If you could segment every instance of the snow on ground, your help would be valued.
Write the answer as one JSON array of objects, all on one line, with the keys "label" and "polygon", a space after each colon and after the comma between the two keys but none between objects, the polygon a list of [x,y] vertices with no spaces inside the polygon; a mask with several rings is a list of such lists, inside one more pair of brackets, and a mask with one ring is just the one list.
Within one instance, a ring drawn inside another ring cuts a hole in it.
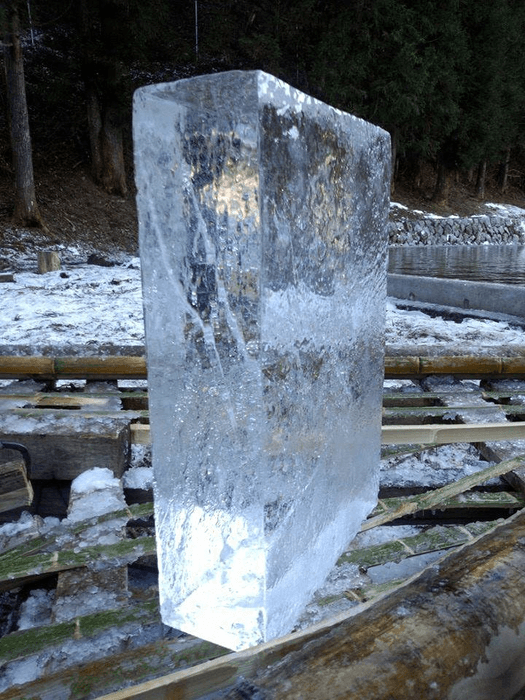
[{"label": "snow on ground", "polygon": [[[140,352],[144,344],[144,334],[140,266],[139,258],[130,258],[122,264],[111,267],[92,265],[64,265],[62,270],[41,275],[27,271],[15,273],[15,282],[2,283],[0,290],[0,315],[3,327],[0,351],[6,354],[71,354],[83,349],[85,353],[103,353],[109,349],[121,347],[126,354],[135,350]],[[391,346],[406,346],[416,342],[418,346],[457,345],[468,345],[472,352],[483,346],[522,346],[525,339],[522,329],[510,327],[508,323],[475,319],[464,319],[461,323],[432,317],[421,311],[401,310],[391,298],[387,304],[386,343]]]},{"label": "snow on ground", "polygon": [[124,266],[105,267],[94,265],[65,265],[63,270],[41,274],[26,272],[15,273],[15,282],[3,283],[0,289],[0,316],[3,322],[2,346],[21,346],[29,349],[30,354],[38,354],[50,347],[56,348],[57,355],[73,346],[84,346],[87,352],[97,352],[98,346],[106,344],[141,347],[144,342],[144,332],[139,259],[131,258]]},{"label": "snow on ground", "polygon": [[[519,217],[525,217],[525,209],[514,205],[497,203],[487,203],[483,204],[488,211],[484,214],[473,215],[473,217],[477,216],[492,215],[500,215],[506,217],[510,217],[514,216]],[[391,202],[390,207],[394,210],[405,211],[412,215],[417,215],[426,218],[459,218],[457,214],[453,214],[445,216],[438,215],[433,213],[414,209],[410,210],[407,206],[397,202]]]},{"label": "snow on ground", "polygon": [[[395,347],[399,346],[404,347],[414,344],[419,347],[424,346],[452,345],[468,347],[470,353],[475,354],[485,347],[522,347],[525,343],[525,333],[522,328],[509,325],[509,323],[484,319],[466,318],[459,323],[454,321],[432,316],[419,310],[404,310],[398,307],[395,300],[389,299],[387,303],[387,310],[385,336],[387,346]],[[408,302],[400,302],[401,307]]]}]

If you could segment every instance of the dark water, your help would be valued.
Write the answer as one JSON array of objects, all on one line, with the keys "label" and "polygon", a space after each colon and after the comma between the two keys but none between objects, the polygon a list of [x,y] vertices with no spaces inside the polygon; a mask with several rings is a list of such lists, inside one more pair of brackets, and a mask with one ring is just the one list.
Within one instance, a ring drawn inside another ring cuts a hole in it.
[{"label": "dark water", "polygon": [[512,284],[525,285],[525,245],[509,245],[481,246],[418,246],[390,248],[389,253],[389,272],[393,273],[428,276]]}]

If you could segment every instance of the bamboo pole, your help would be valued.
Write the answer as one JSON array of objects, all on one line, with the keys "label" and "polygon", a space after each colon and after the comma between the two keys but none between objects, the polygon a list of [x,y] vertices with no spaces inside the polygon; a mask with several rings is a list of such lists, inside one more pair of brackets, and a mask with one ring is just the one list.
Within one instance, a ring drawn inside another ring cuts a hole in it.
[{"label": "bamboo pole", "polygon": [[147,375],[145,358],[141,356],[73,357],[60,357],[54,358],[33,356],[29,357],[7,356],[0,356],[0,378],[26,378],[31,377],[45,379],[86,379],[99,380],[122,379],[146,379]]},{"label": "bamboo pole", "polygon": [[54,360],[48,357],[4,356],[0,356],[0,377],[4,379],[23,379],[35,377],[40,377],[44,379],[52,379],[54,375]]},{"label": "bamboo pole", "polygon": [[402,425],[382,426],[382,444],[432,444],[437,445],[459,443],[470,443],[505,440],[516,440],[525,438],[525,422],[471,424],[454,424]]},{"label": "bamboo pole", "polygon": [[[50,358],[36,357],[0,356],[0,378],[14,378],[41,377],[47,379],[71,379],[75,378],[98,379],[147,379],[146,361],[143,356],[71,357],[62,357]],[[470,356],[447,356],[443,357],[409,356],[386,356],[385,361],[385,377],[390,378],[415,378],[433,374],[450,374],[466,377],[484,377],[491,376],[500,377],[525,375],[525,356],[512,357]]]},{"label": "bamboo pole", "polygon": [[449,374],[461,377],[481,377],[494,376],[498,377],[519,376],[525,374],[525,357],[478,356],[408,357],[386,356],[385,361],[385,378],[416,378],[433,374]]},{"label": "bamboo pole", "polygon": [[146,362],[144,357],[124,356],[108,356],[106,357],[68,357],[56,358],[54,362],[55,376],[60,379],[85,378],[101,380],[116,379],[145,379],[147,375],[146,370]]},{"label": "bamboo pole", "polygon": [[490,479],[501,476],[515,469],[523,468],[525,461],[525,455],[501,462],[488,468],[467,476],[438,489],[403,499],[400,504],[388,509],[384,513],[371,517],[362,524],[361,532],[419,511],[438,509],[441,503]]}]

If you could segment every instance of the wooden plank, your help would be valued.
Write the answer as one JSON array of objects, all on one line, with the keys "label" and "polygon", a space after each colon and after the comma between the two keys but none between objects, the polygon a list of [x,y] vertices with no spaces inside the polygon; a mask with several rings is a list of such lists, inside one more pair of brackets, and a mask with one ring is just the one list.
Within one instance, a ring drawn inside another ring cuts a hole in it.
[{"label": "wooden plank", "polygon": [[432,444],[436,445],[458,443],[476,443],[488,440],[512,440],[525,438],[525,422],[510,422],[506,423],[491,423],[467,425],[463,424],[442,425],[438,424],[399,426],[383,426],[382,431],[382,444]]},{"label": "wooden plank", "polygon": [[28,480],[24,461],[20,458],[0,465],[0,512],[4,512],[12,509],[31,505],[34,496],[31,484]]},{"label": "wooden plank", "polygon": [[[525,438],[525,422],[510,422],[508,423],[491,423],[475,425],[454,424],[450,425],[431,424],[427,425],[395,425],[382,427],[382,445],[411,445],[415,444],[423,446],[459,443],[478,443],[486,439],[495,440],[510,440]],[[142,423],[132,423],[130,427],[131,433],[131,443],[136,444],[151,444],[150,426]]]},{"label": "wooden plank", "polygon": [[490,479],[498,477],[525,466],[525,455],[507,460],[462,478],[443,487],[404,499],[400,504],[389,509],[379,515],[371,517],[362,524],[361,531],[365,531],[372,528],[414,513],[425,510],[438,509],[441,503],[478,485]]},{"label": "wooden plank", "polygon": [[136,411],[148,411],[148,396],[147,391],[122,391],[91,392],[89,393],[60,391],[52,392],[35,392],[28,390],[25,394],[21,391],[16,393],[0,393],[0,402],[7,404],[12,403],[18,407],[20,400],[24,400],[24,405],[29,405],[33,407],[46,408],[56,407],[77,408],[84,410],[91,407],[96,410],[103,410],[106,404],[110,405],[120,400],[123,410]]},{"label": "wooden plank", "polygon": [[[351,612],[292,635],[176,673],[104,696],[99,700],[157,700],[217,698],[270,698],[274,700],[340,700],[353,697],[386,700],[393,698],[482,698],[476,691],[476,683],[484,692],[483,697],[510,700],[520,688],[523,653],[518,641],[523,634],[525,615],[525,549],[518,544],[525,536],[525,514],[520,513],[473,542],[463,546],[392,592],[371,603],[358,606]],[[515,653],[509,655],[508,638],[497,632],[507,628],[515,644]]]},{"label": "wooden plank", "polygon": [[146,424],[140,423],[130,423],[130,440],[132,444],[141,444],[146,445],[151,443],[151,435],[150,426]]}]

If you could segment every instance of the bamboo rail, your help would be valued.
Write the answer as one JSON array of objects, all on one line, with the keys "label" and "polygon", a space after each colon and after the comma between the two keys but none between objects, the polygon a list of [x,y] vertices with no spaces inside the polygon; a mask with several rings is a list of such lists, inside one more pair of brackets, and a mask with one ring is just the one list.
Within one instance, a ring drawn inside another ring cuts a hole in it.
[{"label": "bamboo rail", "polygon": [[[147,379],[146,359],[142,356],[70,357],[0,356],[0,378],[39,378],[48,380],[67,379]],[[447,356],[443,357],[417,356],[386,356],[385,361],[385,377],[390,378],[415,378],[433,374],[450,374],[462,377],[483,377],[492,376],[501,377],[525,375],[525,356],[510,357],[472,356]]]}]

